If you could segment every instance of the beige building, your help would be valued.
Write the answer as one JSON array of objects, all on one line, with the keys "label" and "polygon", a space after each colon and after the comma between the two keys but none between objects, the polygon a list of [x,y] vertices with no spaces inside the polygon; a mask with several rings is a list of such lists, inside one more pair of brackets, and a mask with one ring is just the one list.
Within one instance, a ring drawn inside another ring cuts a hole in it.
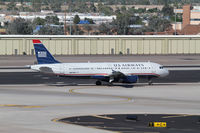
[{"label": "beige building", "polygon": [[191,36],[167,36],[163,35],[157,36],[158,35],[148,36],[34,36],[30,35],[26,36],[22,35],[2,35],[0,38],[0,55],[34,55],[34,50],[33,46],[32,39],[40,39],[45,45],[50,52],[55,55],[112,55],[110,54],[116,55],[120,54],[127,55],[155,55],[184,54],[200,54],[200,36],[196,35]]},{"label": "beige building", "polygon": [[186,34],[190,35],[195,34],[199,34],[200,32],[200,6],[193,6],[193,7],[190,5],[185,5],[184,4],[183,9],[175,9],[174,12],[177,13],[182,14],[182,23],[180,23],[172,24],[174,30],[180,30],[179,34]]},{"label": "beige building", "polygon": [[140,9],[140,8],[148,10],[151,9],[157,8],[158,10],[162,10],[163,6],[164,5],[110,5],[110,6],[114,11],[118,8],[120,8],[124,6],[127,8],[131,8],[134,7],[136,9]]}]

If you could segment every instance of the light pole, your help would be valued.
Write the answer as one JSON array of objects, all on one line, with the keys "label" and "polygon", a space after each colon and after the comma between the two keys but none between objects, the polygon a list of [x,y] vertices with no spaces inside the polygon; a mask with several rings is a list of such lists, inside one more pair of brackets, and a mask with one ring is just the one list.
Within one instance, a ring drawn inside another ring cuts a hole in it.
[{"label": "light pole", "polygon": [[175,7],[175,36],[177,34],[176,31],[176,12],[177,12]]},{"label": "light pole", "polygon": [[[71,12],[71,5],[70,5],[72,2],[72,0],[70,0],[69,6],[70,10],[70,15],[72,15]],[[71,21],[70,23],[70,36],[71,34],[72,29],[71,26]],[[70,22],[71,20],[72,16],[71,18],[70,16]]]},{"label": "light pole", "polygon": [[66,0],[65,1],[65,5],[64,18],[64,35],[66,35]]}]

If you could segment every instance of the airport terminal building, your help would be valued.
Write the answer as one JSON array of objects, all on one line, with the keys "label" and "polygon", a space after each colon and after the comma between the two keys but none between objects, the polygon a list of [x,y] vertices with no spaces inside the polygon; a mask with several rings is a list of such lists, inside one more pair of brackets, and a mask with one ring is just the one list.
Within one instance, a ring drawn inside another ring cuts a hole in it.
[{"label": "airport terminal building", "polygon": [[34,55],[34,50],[33,46],[32,39],[40,39],[43,43],[53,55],[120,55],[118,54],[125,55],[160,55],[183,54],[200,54],[200,35],[190,35],[184,36],[186,35],[170,36],[163,35],[157,36],[159,35],[147,36],[66,36],[62,35],[57,36],[57,35],[53,36],[45,35],[36,36],[30,35],[2,35],[0,38],[0,43],[1,47],[0,51],[0,55]]}]

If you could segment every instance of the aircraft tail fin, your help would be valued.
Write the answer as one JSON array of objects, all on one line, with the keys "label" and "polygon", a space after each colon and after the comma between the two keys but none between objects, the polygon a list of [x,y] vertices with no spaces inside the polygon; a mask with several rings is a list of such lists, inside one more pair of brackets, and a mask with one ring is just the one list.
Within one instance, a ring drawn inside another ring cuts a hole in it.
[{"label": "aircraft tail fin", "polygon": [[51,54],[41,42],[40,40],[34,39],[33,41],[32,39],[34,46],[35,52],[38,64],[49,64],[60,63],[59,61],[55,60],[53,56]]}]

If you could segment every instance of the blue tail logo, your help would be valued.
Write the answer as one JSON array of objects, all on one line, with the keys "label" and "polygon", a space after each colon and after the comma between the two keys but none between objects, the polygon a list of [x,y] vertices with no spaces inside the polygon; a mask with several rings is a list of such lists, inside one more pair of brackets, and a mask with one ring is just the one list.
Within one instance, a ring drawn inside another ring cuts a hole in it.
[{"label": "blue tail logo", "polygon": [[34,47],[35,51],[38,64],[49,64],[60,63],[59,61],[55,60],[53,56],[51,54],[41,42],[40,40],[33,40]]}]

